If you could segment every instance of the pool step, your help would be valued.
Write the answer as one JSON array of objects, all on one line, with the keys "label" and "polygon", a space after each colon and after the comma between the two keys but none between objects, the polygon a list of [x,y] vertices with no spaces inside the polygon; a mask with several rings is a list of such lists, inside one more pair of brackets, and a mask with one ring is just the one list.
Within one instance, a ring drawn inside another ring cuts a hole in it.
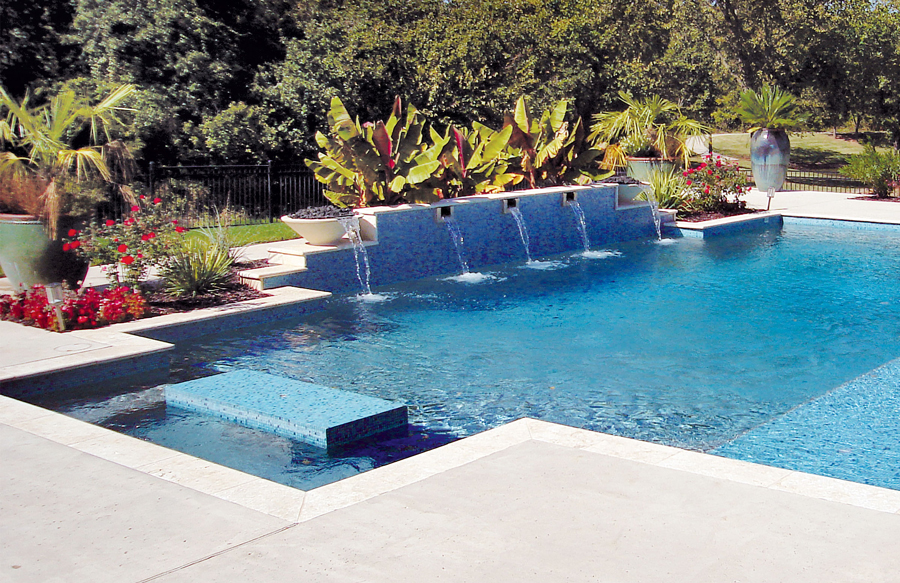
[{"label": "pool step", "polygon": [[241,283],[259,291],[290,285],[290,282],[285,279],[292,275],[306,271],[306,267],[298,265],[282,265],[275,264],[264,267],[239,271],[239,275]]},{"label": "pool step", "polygon": [[248,427],[259,429],[326,449],[333,449],[389,430],[406,427],[408,420],[407,406],[398,403],[250,370],[241,370],[171,385],[166,388],[166,404],[214,415]]}]

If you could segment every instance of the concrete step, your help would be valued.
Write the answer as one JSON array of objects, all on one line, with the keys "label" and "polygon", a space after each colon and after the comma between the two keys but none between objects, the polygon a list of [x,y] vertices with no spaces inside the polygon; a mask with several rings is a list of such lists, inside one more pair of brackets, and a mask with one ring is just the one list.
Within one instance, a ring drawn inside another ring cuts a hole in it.
[{"label": "concrete step", "polygon": [[305,265],[276,265],[275,265],[241,271],[239,275],[241,283],[259,291],[284,286],[283,277],[306,271]]}]

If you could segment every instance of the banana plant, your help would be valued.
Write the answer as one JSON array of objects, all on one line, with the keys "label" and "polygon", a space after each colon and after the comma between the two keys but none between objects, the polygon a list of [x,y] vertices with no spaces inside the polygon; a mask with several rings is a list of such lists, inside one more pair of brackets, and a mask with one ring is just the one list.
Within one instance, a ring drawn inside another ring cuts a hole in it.
[{"label": "banana plant", "polygon": [[361,207],[376,204],[394,205],[409,202],[425,202],[436,197],[433,190],[424,184],[441,165],[437,160],[421,160],[420,156],[429,147],[422,141],[426,123],[415,107],[409,105],[404,112],[400,98],[395,99],[389,120],[363,124],[351,117],[339,98],[334,97],[328,114],[329,136],[317,131],[316,142],[325,151],[319,153],[318,160],[306,160],[306,164],[312,169],[317,180],[326,185],[325,196],[337,206]]},{"label": "banana plant", "polygon": [[449,126],[444,136],[434,133],[431,139],[437,147],[426,152],[422,157],[435,155],[440,164],[440,168],[433,178],[431,183],[439,195],[444,198],[504,191],[508,185],[522,179],[517,175],[509,172],[510,163],[505,154],[513,128],[505,128],[498,132],[474,121],[471,130]]},{"label": "banana plant", "polygon": [[601,149],[593,147],[587,139],[582,120],[579,116],[574,122],[566,121],[569,105],[569,100],[560,100],[555,106],[544,111],[538,121],[530,115],[524,97],[519,97],[513,114],[505,114],[504,129],[511,129],[508,152],[518,163],[511,171],[520,177],[512,183],[525,180],[531,188],[542,186],[565,184],[585,184],[605,178],[611,174],[600,169],[596,159],[604,153]]}]

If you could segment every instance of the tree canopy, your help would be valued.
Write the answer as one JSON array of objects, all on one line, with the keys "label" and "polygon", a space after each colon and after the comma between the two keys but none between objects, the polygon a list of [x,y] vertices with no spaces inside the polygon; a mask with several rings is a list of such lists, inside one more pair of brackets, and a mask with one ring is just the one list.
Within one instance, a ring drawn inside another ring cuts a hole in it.
[{"label": "tree canopy", "polygon": [[849,123],[887,130],[900,142],[900,2],[893,0],[469,0],[50,0],[44,3],[0,6],[0,83],[11,96],[22,97],[29,88],[71,89],[89,100],[125,83],[139,87],[130,104],[136,111],[129,140],[140,159],[172,163],[298,161],[316,151],[315,132],[327,130],[326,114],[332,97],[338,97],[364,121],[383,118],[399,95],[435,123],[465,125],[475,120],[497,127],[523,94],[538,109],[567,98],[581,117],[617,107],[616,95],[622,90],[638,98],[656,96],[672,101],[690,116],[719,126],[740,124],[731,111],[741,90],[772,84],[799,97],[813,129]]}]

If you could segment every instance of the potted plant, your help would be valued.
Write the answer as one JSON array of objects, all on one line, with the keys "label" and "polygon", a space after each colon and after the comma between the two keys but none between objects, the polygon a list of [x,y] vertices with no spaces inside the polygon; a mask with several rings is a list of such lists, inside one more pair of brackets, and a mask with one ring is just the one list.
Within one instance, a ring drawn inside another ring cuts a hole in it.
[{"label": "potted plant", "polygon": [[777,88],[765,86],[759,92],[748,90],[741,93],[739,102],[734,111],[745,123],[751,124],[749,131],[751,135],[750,147],[752,172],[757,189],[761,191],[780,190],[784,184],[790,157],[790,141],[786,130],[801,122],[795,98],[789,94]]},{"label": "potted plant", "polygon": [[111,184],[117,186],[122,194],[133,199],[133,195],[125,184],[132,160],[126,146],[110,137],[110,128],[119,122],[115,114],[125,110],[121,104],[136,91],[133,85],[122,85],[94,106],[70,90],[38,102],[33,95],[28,95],[18,103],[0,86],[0,220],[0,265],[15,287],[28,288],[35,284],[64,281],[76,288],[86,272],[87,264],[73,254],[63,252],[60,235],[73,236],[76,224],[93,211],[94,204],[106,194],[106,187]]},{"label": "potted plant", "polygon": [[627,107],[622,111],[606,112],[594,115],[589,138],[607,144],[603,164],[607,168],[625,167],[628,175],[643,182],[648,182],[653,171],[671,172],[677,163],[688,165],[691,152],[686,144],[687,138],[703,136],[710,133],[710,128],[700,122],[687,118],[676,103],[657,96],[642,99],[636,98],[625,92],[619,92],[619,98]]},{"label": "potted plant", "polygon": [[346,233],[346,229],[341,219],[355,216],[353,210],[349,208],[344,208],[328,205],[329,206],[311,207],[301,210],[290,215],[282,216],[281,220],[299,235],[307,240],[311,245],[337,245]]}]

